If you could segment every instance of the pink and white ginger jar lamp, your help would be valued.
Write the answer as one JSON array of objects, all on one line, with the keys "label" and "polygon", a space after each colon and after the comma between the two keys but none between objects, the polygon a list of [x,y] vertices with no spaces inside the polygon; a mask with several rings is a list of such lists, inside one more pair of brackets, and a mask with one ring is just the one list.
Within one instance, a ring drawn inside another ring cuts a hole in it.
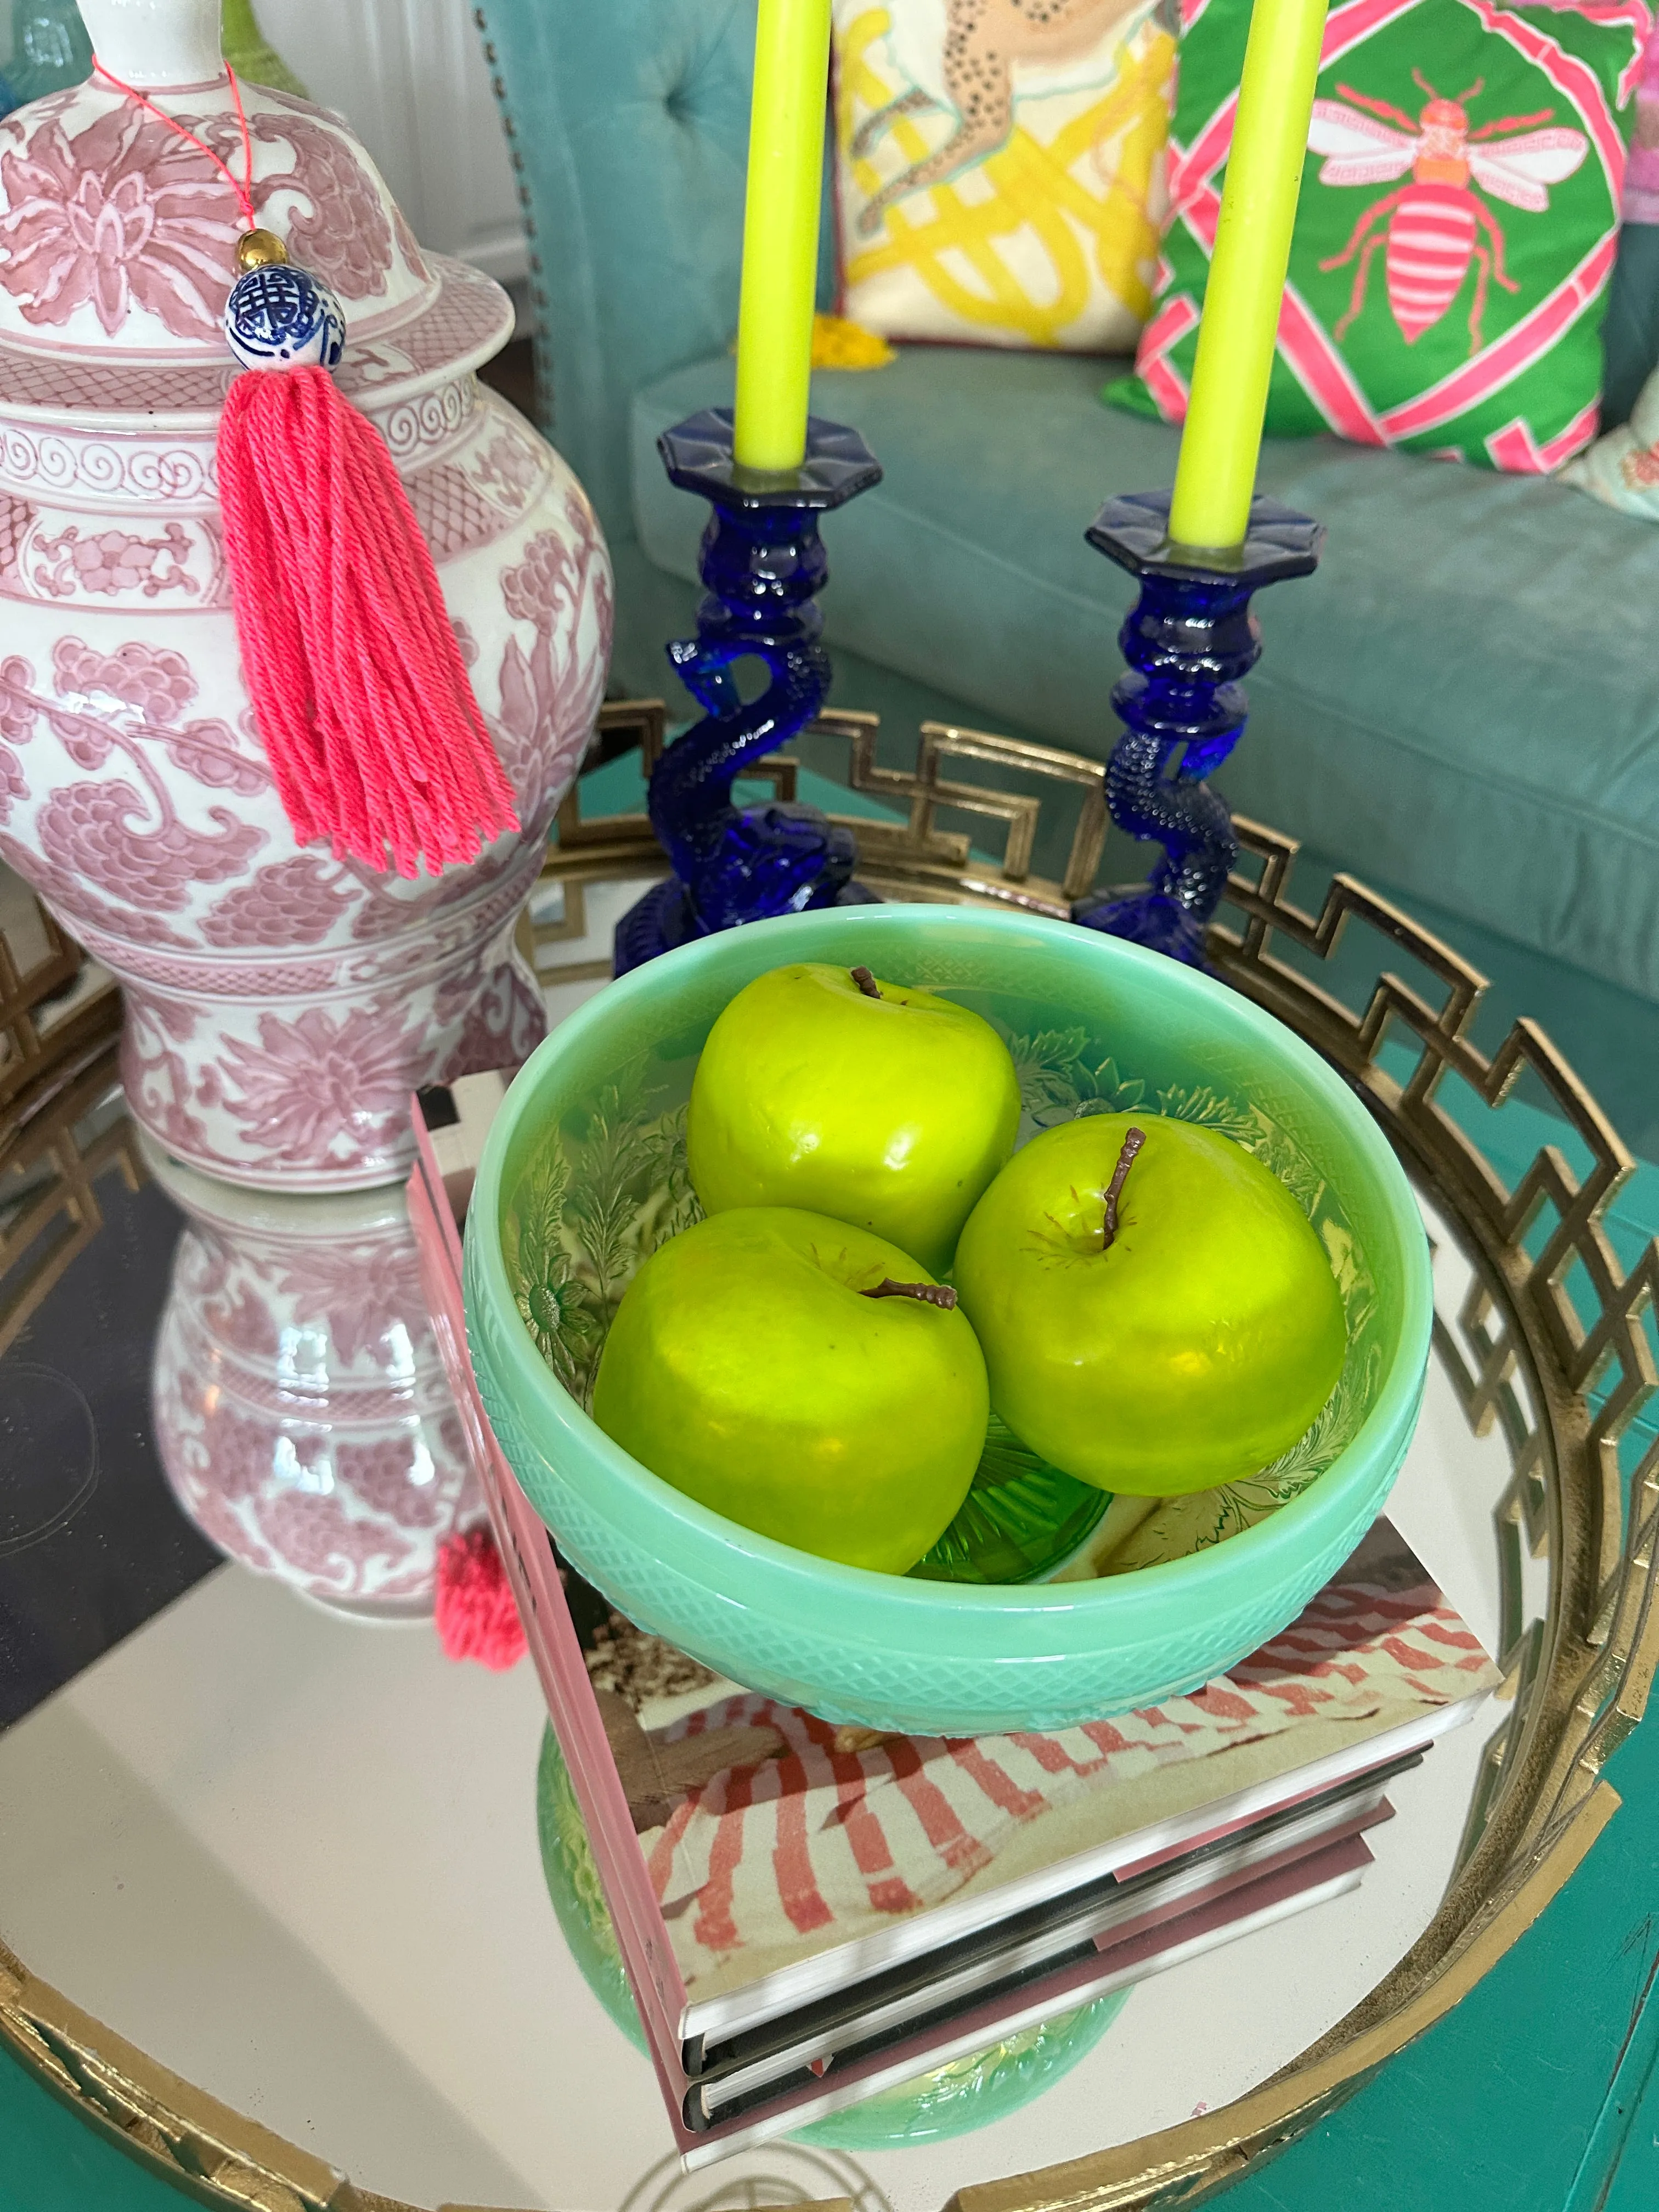
[{"label": "pink and white ginger jar lamp", "polygon": [[[423,531],[522,824],[468,865],[404,881],[296,844],[273,786],[245,691],[220,533],[214,442],[234,365],[221,331],[240,222],[235,194],[209,160],[96,76],[0,122],[0,853],[125,988],[125,1083],[134,1117],[172,1157],[208,1174],[277,1191],[353,1190],[406,1174],[410,1090],[521,1059],[543,1033],[541,999],[511,939],[558,800],[575,775],[602,696],[612,611],[610,563],[591,506],[558,455],[474,374],[511,335],[512,307],[496,284],[465,265],[422,253],[371,162],[340,118],[284,93],[245,86],[258,218],[338,295],[349,330],[338,386],[384,434]],[[100,61],[240,169],[241,137],[219,53],[219,0],[82,0]]]}]

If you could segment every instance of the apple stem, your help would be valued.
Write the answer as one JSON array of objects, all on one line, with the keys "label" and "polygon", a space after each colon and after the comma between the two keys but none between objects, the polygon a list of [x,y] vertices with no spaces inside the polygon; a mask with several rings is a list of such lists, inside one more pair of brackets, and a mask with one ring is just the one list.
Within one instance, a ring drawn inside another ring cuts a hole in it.
[{"label": "apple stem", "polygon": [[849,970],[851,976],[861,994],[869,998],[880,1000],[882,994],[871,970],[866,966],[857,966]]},{"label": "apple stem", "polygon": [[1126,1133],[1120,1155],[1106,1193],[1102,1250],[1109,1249],[1115,1241],[1118,1229],[1117,1205],[1129,1170],[1146,1140],[1145,1132],[1136,1127],[1131,1127]]},{"label": "apple stem", "polygon": [[920,1283],[902,1283],[887,1277],[876,1286],[861,1291],[860,1295],[872,1298],[902,1297],[945,1310],[953,1310],[957,1304],[957,1292],[949,1285]]}]

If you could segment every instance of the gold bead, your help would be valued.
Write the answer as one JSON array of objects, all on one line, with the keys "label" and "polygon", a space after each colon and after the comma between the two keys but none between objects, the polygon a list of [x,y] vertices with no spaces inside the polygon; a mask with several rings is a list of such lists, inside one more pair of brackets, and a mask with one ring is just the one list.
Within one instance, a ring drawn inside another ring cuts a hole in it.
[{"label": "gold bead", "polygon": [[236,246],[236,263],[239,274],[244,274],[253,269],[285,264],[288,259],[286,250],[281,240],[269,230],[256,228],[240,234]]}]

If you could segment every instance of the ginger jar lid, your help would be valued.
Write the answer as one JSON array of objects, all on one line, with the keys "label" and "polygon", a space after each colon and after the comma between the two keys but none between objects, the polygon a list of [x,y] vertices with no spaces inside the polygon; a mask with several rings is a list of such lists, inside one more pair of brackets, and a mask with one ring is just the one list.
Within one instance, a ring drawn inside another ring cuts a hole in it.
[{"label": "ginger jar lid", "polygon": [[[172,416],[216,412],[236,369],[220,326],[243,221],[236,193],[213,161],[97,73],[82,84],[15,111],[0,123],[0,416]],[[287,244],[290,258],[330,283],[345,311],[349,346],[338,380],[352,398],[485,360],[511,334],[512,306],[494,282],[459,264],[423,255],[370,158],[341,117],[284,93],[243,82],[256,216]],[[245,146],[219,45],[220,0],[81,0],[96,55],[106,68],[210,146],[239,181],[244,177]]]}]

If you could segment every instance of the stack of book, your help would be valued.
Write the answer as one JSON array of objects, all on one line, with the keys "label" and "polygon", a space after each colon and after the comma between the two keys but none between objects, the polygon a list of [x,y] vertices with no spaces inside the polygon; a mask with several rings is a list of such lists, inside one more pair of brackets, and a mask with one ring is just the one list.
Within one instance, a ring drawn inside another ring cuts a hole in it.
[{"label": "stack of book", "polygon": [[948,1740],[896,1736],[836,1725],[745,1690],[626,1622],[564,1567],[490,1434],[466,1357],[458,1225],[502,1079],[482,1075],[420,1102],[410,1202],[434,1322],[680,2149],[690,2164],[807,2120],[1355,1887],[1372,1862],[1365,1834],[1391,1817],[1388,1786],[1483,1704],[1499,1673],[1392,1524],[1382,1521],[1294,1624],[1219,1680],[1159,1705],[1059,1730]]}]

